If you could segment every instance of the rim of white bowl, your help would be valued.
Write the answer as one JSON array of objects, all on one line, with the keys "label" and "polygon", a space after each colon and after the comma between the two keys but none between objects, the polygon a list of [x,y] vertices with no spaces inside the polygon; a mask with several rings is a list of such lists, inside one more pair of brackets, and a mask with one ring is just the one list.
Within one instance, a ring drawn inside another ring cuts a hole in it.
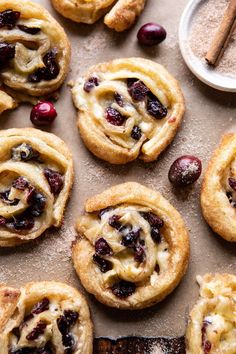
[{"label": "rim of white bowl", "polygon": [[180,20],[179,29],[179,44],[182,55],[187,66],[198,79],[210,86],[221,91],[236,92],[236,78],[215,72],[213,68],[204,63],[205,62],[196,56],[195,56],[190,47],[189,42],[189,37],[191,26],[194,16],[194,15],[205,0],[190,0],[183,12]]}]

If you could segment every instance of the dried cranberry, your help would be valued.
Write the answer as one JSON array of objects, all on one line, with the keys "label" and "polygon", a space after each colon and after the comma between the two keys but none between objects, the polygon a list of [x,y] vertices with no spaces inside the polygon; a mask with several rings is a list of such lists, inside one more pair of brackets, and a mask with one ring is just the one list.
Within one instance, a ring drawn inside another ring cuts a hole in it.
[{"label": "dried cranberry", "polygon": [[17,27],[22,31],[26,33],[34,35],[40,32],[41,30],[40,28],[34,27],[28,27],[24,25],[18,25]]},{"label": "dried cranberry", "polygon": [[17,189],[20,190],[24,191],[26,189],[29,187],[29,183],[26,178],[22,177],[21,177],[17,178],[17,179],[13,181],[12,186]]},{"label": "dried cranberry", "polygon": [[131,137],[135,140],[140,140],[141,136],[142,136],[142,132],[139,126],[134,126],[131,133]]},{"label": "dried cranberry", "polygon": [[43,101],[41,101],[32,108],[30,117],[31,121],[34,125],[41,126],[49,125],[54,121],[57,116],[57,112],[54,106],[51,102]]},{"label": "dried cranberry", "polygon": [[134,250],[134,258],[136,262],[142,263],[144,261],[145,257],[145,253],[144,248],[139,245],[137,245]]},{"label": "dried cranberry", "polygon": [[4,203],[10,205],[10,206],[14,206],[18,204],[19,203],[19,199],[15,198],[12,200],[9,199],[10,191],[11,190],[6,190],[8,191],[0,192],[0,199],[2,199]]},{"label": "dried cranberry", "polygon": [[43,80],[49,81],[55,79],[58,75],[60,71],[60,70],[56,61],[57,54],[57,50],[58,49],[54,48],[44,55],[43,60],[45,67],[37,69],[34,73],[30,74],[28,78],[28,81],[33,83],[37,83]]},{"label": "dried cranberry", "polygon": [[138,231],[132,231],[122,237],[122,239],[121,244],[126,247],[131,248],[133,248],[135,245],[140,235],[140,229],[136,230]]},{"label": "dried cranberry", "polygon": [[98,78],[96,77],[91,77],[84,83],[84,87],[83,88],[85,92],[89,93],[94,87],[99,86]]},{"label": "dried cranberry", "polygon": [[114,98],[116,102],[120,107],[124,107],[124,102],[122,96],[117,92],[114,93]]},{"label": "dried cranberry", "polygon": [[156,45],[160,43],[165,40],[167,33],[166,35],[166,31],[161,25],[154,23],[148,23],[144,25],[139,29],[137,36],[139,43],[143,45],[150,46]]},{"label": "dried cranberry", "polygon": [[101,220],[101,218],[105,213],[109,212],[112,208],[110,207],[106,207],[108,208],[101,209],[98,214],[98,216]]},{"label": "dried cranberry", "polygon": [[38,349],[36,353],[39,354],[53,354],[52,346],[50,342],[48,343],[47,343],[45,347]]},{"label": "dried cranberry", "polygon": [[36,304],[34,306],[31,312],[33,314],[39,314],[43,312],[48,310],[49,308],[49,303],[50,303],[49,299],[45,297],[46,298],[44,298]]},{"label": "dried cranberry", "polygon": [[163,106],[157,98],[153,95],[150,96],[153,98],[149,98],[147,102],[147,110],[150,115],[157,119],[161,119],[165,117],[166,117],[167,113],[167,108]]},{"label": "dried cranberry", "polygon": [[110,226],[118,230],[120,229],[122,225],[119,221],[120,218],[122,218],[118,215],[115,214],[109,218],[108,223]]},{"label": "dried cranberry", "polygon": [[232,207],[236,208],[236,200],[233,200],[233,197],[232,192],[226,192],[226,196],[227,196]]},{"label": "dried cranberry", "polygon": [[209,340],[207,340],[207,335],[206,330],[208,325],[212,323],[210,322],[205,320],[203,321],[202,332],[202,346],[204,353],[204,354],[208,354],[210,352],[211,348],[211,344]]},{"label": "dried cranberry", "polygon": [[102,273],[105,273],[112,269],[112,264],[111,262],[104,259],[97,254],[94,254],[93,256],[93,260],[98,266]]},{"label": "dried cranberry", "polygon": [[122,116],[120,112],[114,108],[113,109],[110,105],[106,110],[105,113],[105,117],[108,122],[113,125],[118,126],[122,126],[124,123],[126,118],[123,116]]},{"label": "dried cranberry", "polygon": [[122,298],[126,298],[130,296],[134,293],[136,288],[135,284],[127,281],[121,280],[121,281],[114,284],[111,289],[113,294],[118,297],[122,299]]},{"label": "dried cranberry", "polygon": [[229,185],[232,189],[236,191],[236,179],[232,178],[229,178],[228,181]]},{"label": "dried cranberry", "polygon": [[13,11],[12,9],[8,9],[0,13],[0,28],[4,27],[5,26],[9,28],[7,29],[12,29],[16,24],[20,16],[20,12],[16,11]]},{"label": "dried cranberry", "polygon": [[9,354],[33,354],[34,350],[36,350],[36,348],[24,347],[25,348],[15,349],[10,349]]},{"label": "dried cranberry", "polygon": [[200,177],[202,170],[202,166],[201,162],[198,158],[194,156],[187,155],[185,156],[180,157],[174,161],[170,168],[169,172],[168,177],[171,183],[176,186],[179,186],[183,187],[192,184]]},{"label": "dried cranberry", "polygon": [[30,202],[31,206],[30,205],[29,211],[31,215],[37,217],[41,215],[45,209],[46,205],[46,197],[42,194],[38,192],[34,191],[36,192],[32,193],[30,199],[28,196],[27,201],[28,202]]},{"label": "dried cranberry", "polygon": [[72,353],[73,347],[74,349],[75,341],[72,334],[71,333],[67,333],[63,335],[62,338],[63,345],[66,347],[65,352],[65,354],[69,354]]},{"label": "dried cranberry", "polygon": [[128,91],[133,100],[140,101],[144,101],[147,96],[148,92],[150,92],[146,85],[141,81],[139,80],[134,82],[133,83],[133,84],[129,86],[128,87]]},{"label": "dried cranberry", "polygon": [[6,225],[7,219],[3,218],[5,217],[0,216],[0,226],[5,226]]},{"label": "dried cranberry", "polygon": [[38,160],[38,159],[40,155],[37,151],[32,148],[29,144],[24,143],[19,145],[18,145],[11,150],[11,158],[15,161],[22,161],[26,162],[32,160]]},{"label": "dried cranberry", "polygon": [[76,321],[77,321],[79,316],[78,312],[70,310],[65,310],[64,313],[65,319],[66,317],[67,322],[70,327],[74,325],[75,325]]},{"label": "dried cranberry", "polygon": [[15,44],[11,44],[3,42],[4,43],[0,43],[0,65],[1,67],[5,65],[12,59],[15,57]]},{"label": "dried cranberry", "polygon": [[34,221],[32,217],[29,217],[22,215],[13,220],[6,223],[6,227],[12,230],[20,231],[27,230],[31,230],[34,226]]},{"label": "dried cranberry", "polygon": [[161,236],[159,228],[155,226],[154,226],[152,227],[151,228],[151,236],[154,242],[159,243],[161,242]]},{"label": "dried cranberry", "polygon": [[150,212],[140,212],[141,216],[146,220],[148,221],[148,222],[151,226],[155,226],[159,228],[162,228],[164,225],[164,221],[156,215],[154,213]]},{"label": "dried cranberry", "polygon": [[111,248],[107,242],[104,238],[99,238],[95,243],[95,250],[98,255],[110,256],[114,253],[113,252]]},{"label": "dried cranberry", "polygon": [[47,326],[47,324],[45,322],[41,321],[39,321],[36,326],[26,337],[26,338],[28,341],[32,341],[38,339],[39,336],[43,334],[44,334],[45,330]]},{"label": "dried cranberry", "polygon": [[48,182],[50,186],[51,192],[55,195],[59,194],[63,187],[64,181],[63,175],[60,173],[51,169],[47,168],[45,168],[44,171],[44,175]]},{"label": "dried cranberry", "polygon": [[127,81],[127,87],[130,88],[134,83],[135,82],[140,81],[138,79],[134,78],[128,78]]}]

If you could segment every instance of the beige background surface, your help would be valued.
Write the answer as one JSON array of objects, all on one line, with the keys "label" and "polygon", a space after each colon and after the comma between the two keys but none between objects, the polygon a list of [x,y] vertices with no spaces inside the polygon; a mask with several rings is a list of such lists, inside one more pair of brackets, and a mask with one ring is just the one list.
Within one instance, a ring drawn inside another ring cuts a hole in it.
[{"label": "beige background surface", "polygon": [[[201,180],[189,190],[182,192],[174,191],[169,183],[167,175],[171,162],[182,154],[193,154],[202,159],[204,171],[209,156],[218,143],[220,136],[226,131],[233,128],[235,124],[236,95],[220,93],[206,86],[193,77],[183,62],[178,46],[177,34],[179,19],[187,0],[149,0],[144,13],[132,30],[122,34],[116,34],[107,29],[101,21],[92,26],[78,25],[64,19],[55,13],[48,0],[37,1],[44,4],[64,27],[72,43],[72,57],[71,70],[67,81],[74,78],[92,64],[119,57],[140,56],[154,60],[165,65],[180,82],[186,99],[187,111],[181,128],[173,144],[162,155],[156,163],[146,164],[138,161],[125,166],[112,166],[93,157],[83,145],[76,127],[76,112],[72,105],[70,90],[65,84],[62,90],[60,100],[55,104],[58,111],[58,118],[52,127],[47,129],[65,140],[73,152],[76,171],[75,183],[65,217],[65,221],[61,230],[47,232],[41,239],[16,249],[0,250],[0,280],[16,287],[29,281],[45,280],[60,280],[81,288],[72,266],[70,258],[70,245],[75,236],[73,225],[78,214],[82,212],[85,199],[94,194],[112,185],[129,180],[135,180],[160,191],[180,212],[185,220],[190,232],[191,246],[191,257],[188,272],[177,290],[161,303],[149,309],[132,313],[109,309],[96,302],[92,296],[86,295],[90,305],[95,325],[95,336],[109,336],[138,335],[155,336],[168,335],[175,336],[184,334],[187,314],[198,296],[198,288],[195,281],[196,275],[210,271],[235,272],[236,267],[235,252],[236,248],[213,234],[204,221],[199,208],[199,193]],[[163,25],[168,33],[167,40],[157,48],[141,48],[136,42],[136,34],[140,25],[150,21],[155,21]],[[16,110],[0,116],[0,129],[31,126],[29,118],[31,106],[23,105]]]}]

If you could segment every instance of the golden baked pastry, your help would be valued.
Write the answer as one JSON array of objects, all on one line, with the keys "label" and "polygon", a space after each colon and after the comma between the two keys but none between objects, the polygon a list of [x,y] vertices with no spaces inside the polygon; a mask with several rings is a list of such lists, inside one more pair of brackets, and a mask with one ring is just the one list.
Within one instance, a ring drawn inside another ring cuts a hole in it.
[{"label": "golden baked pastry", "polygon": [[84,77],[78,79],[72,90],[75,106],[79,109],[78,124],[82,138],[89,150],[102,159],[115,164],[122,164],[133,160],[138,157],[146,162],[154,161],[173,139],[180,124],[185,110],[184,99],[178,83],[168,72],[164,67],[150,60],[139,58],[130,58],[128,59],[119,59],[91,67]]},{"label": "golden baked pastry", "polygon": [[100,18],[106,13],[109,12],[105,17],[104,21],[107,26],[119,32],[127,29],[132,26],[136,19],[141,13],[144,8],[146,0],[78,0],[52,0],[52,4],[59,13],[65,17],[79,23],[81,22],[83,23],[92,24]]},{"label": "golden baked pastry", "polygon": [[[3,85],[0,89],[4,91],[10,89],[9,94],[17,97],[17,92],[26,94],[30,96],[41,97],[49,94],[58,89],[62,84],[68,71],[70,58],[70,43],[63,29],[49,13],[40,5],[28,0],[1,0],[0,6],[0,80]],[[6,96],[0,91],[0,112],[3,110],[5,102]],[[5,110],[13,107],[9,103],[5,105]]]},{"label": "golden baked pastry", "polygon": [[39,237],[45,230],[51,226],[59,227],[62,221],[64,210],[73,181],[73,163],[71,154],[65,143],[55,135],[32,128],[23,128],[21,129],[12,129],[0,131],[0,239],[0,247],[9,247],[23,243]]},{"label": "golden baked pastry", "polygon": [[78,219],[76,227],[80,237],[73,245],[72,256],[75,268],[84,287],[100,301],[106,305],[123,309],[141,309],[152,305],[164,299],[179,283],[187,268],[189,253],[189,245],[188,234],[181,216],[169,202],[157,192],[134,182],[117,185],[87,200],[85,207],[87,214]]},{"label": "golden baked pastry", "polygon": [[60,354],[92,354],[92,349],[93,329],[88,306],[82,295],[75,289],[65,284],[53,281],[35,282],[29,283],[20,289],[11,288],[5,285],[0,285],[0,354],[51,354],[55,353]]},{"label": "golden baked pastry", "polygon": [[198,276],[197,279],[200,286],[200,297],[190,314],[186,335],[186,354],[236,354],[236,276],[231,274],[207,274],[202,277]]},{"label": "golden baked pastry", "polygon": [[203,182],[201,194],[201,204],[204,217],[213,230],[227,241],[236,242],[236,134],[232,133],[229,133],[224,135],[218,148],[213,155],[209,163]]}]

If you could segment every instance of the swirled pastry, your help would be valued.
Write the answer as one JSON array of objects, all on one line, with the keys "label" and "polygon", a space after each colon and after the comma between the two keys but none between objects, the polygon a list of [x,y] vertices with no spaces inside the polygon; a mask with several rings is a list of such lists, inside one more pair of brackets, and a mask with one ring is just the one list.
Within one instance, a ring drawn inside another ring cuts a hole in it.
[{"label": "swirled pastry", "polygon": [[[64,80],[68,70],[70,58],[70,45],[67,37],[63,29],[49,13],[40,5],[28,0],[1,0],[0,5],[0,80],[3,85],[2,89],[10,92],[10,96],[12,95],[17,97],[17,92],[38,97],[48,95],[60,87]],[[0,111],[1,111],[6,99],[0,90]],[[4,109],[12,108],[13,105],[7,104]]]},{"label": "swirled pastry", "polygon": [[0,131],[0,242],[0,246],[7,247],[23,243],[36,238],[42,234],[45,230],[51,226],[59,227],[62,221],[64,211],[65,207],[73,181],[73,163],[71,154],[64,142],[55,135],[31,128],[24,128],[22,129],[12,129]]},{"label": "swirled pastry", "polygon": [[144,8],[146,0],[79,0],[51,0],[56,10],[65,17],[70,19],[76,22],[80,22],[84,23],[91,24],[95,22],[106,13],[109,12],[105,17],[104,23],[110,28],[114,29],[119,32],[127,29],[132,26],[135,21],[136,17],[139,16]]},{"label": "swirled pastry", "polygon": [[92,67],[83,78],[79,79],[72,90],[75,105],[79,109],[78,124],[82,138],[89,149],[98,157],[111,163],[118,164],[126,163],[138,157],[147,162],[155,160],[162,151],[167,147],[174,137],[182,119],[185,108],[183,96],[176,80],[160,65],[152,61],[140,58],[131,58],[127,59],[120,59]]},{"label": "swirled pastry", "polygon": [[91,198],[86,202],[85,209],[87,214],[78,219],[76,227],[80,237],[73,246],[73,259],[75,268],[86,290],[94,295],[100,301],[106,305],[124,309],[138,309],[147,307],[164,299],[177,286],[184,274],[188,264],[189,248],[188,234],[181,216],[159,193],[134,182],[128,182],[111,188],[98,195]]},{"label": "swirled pastry", "polygon": [[204,217],[213,230],[228,241],[236,242],[236,134],[230,133],[223,136],[220,145],[213,155],[209,163],[203,182],[201,194],[201,204]]},{"label": "swirled pastry", "polygon": [[231,274],[207,274],[202,277],[198,276],[197,279],[200,285],[200,297],[190,314],[190,316],[186,336],[186,344],[187,354],[236,354],[236,276]]},{"label": "swirled pastry", "polygon": [[92,324],[88,306],[85,300],[77,290],[65,284],[52,281],[50,282],[38,282],[30,283],[20,289],[15,289],[4,285],[0,285],[0,346],[1,354],[92,354]]}]

